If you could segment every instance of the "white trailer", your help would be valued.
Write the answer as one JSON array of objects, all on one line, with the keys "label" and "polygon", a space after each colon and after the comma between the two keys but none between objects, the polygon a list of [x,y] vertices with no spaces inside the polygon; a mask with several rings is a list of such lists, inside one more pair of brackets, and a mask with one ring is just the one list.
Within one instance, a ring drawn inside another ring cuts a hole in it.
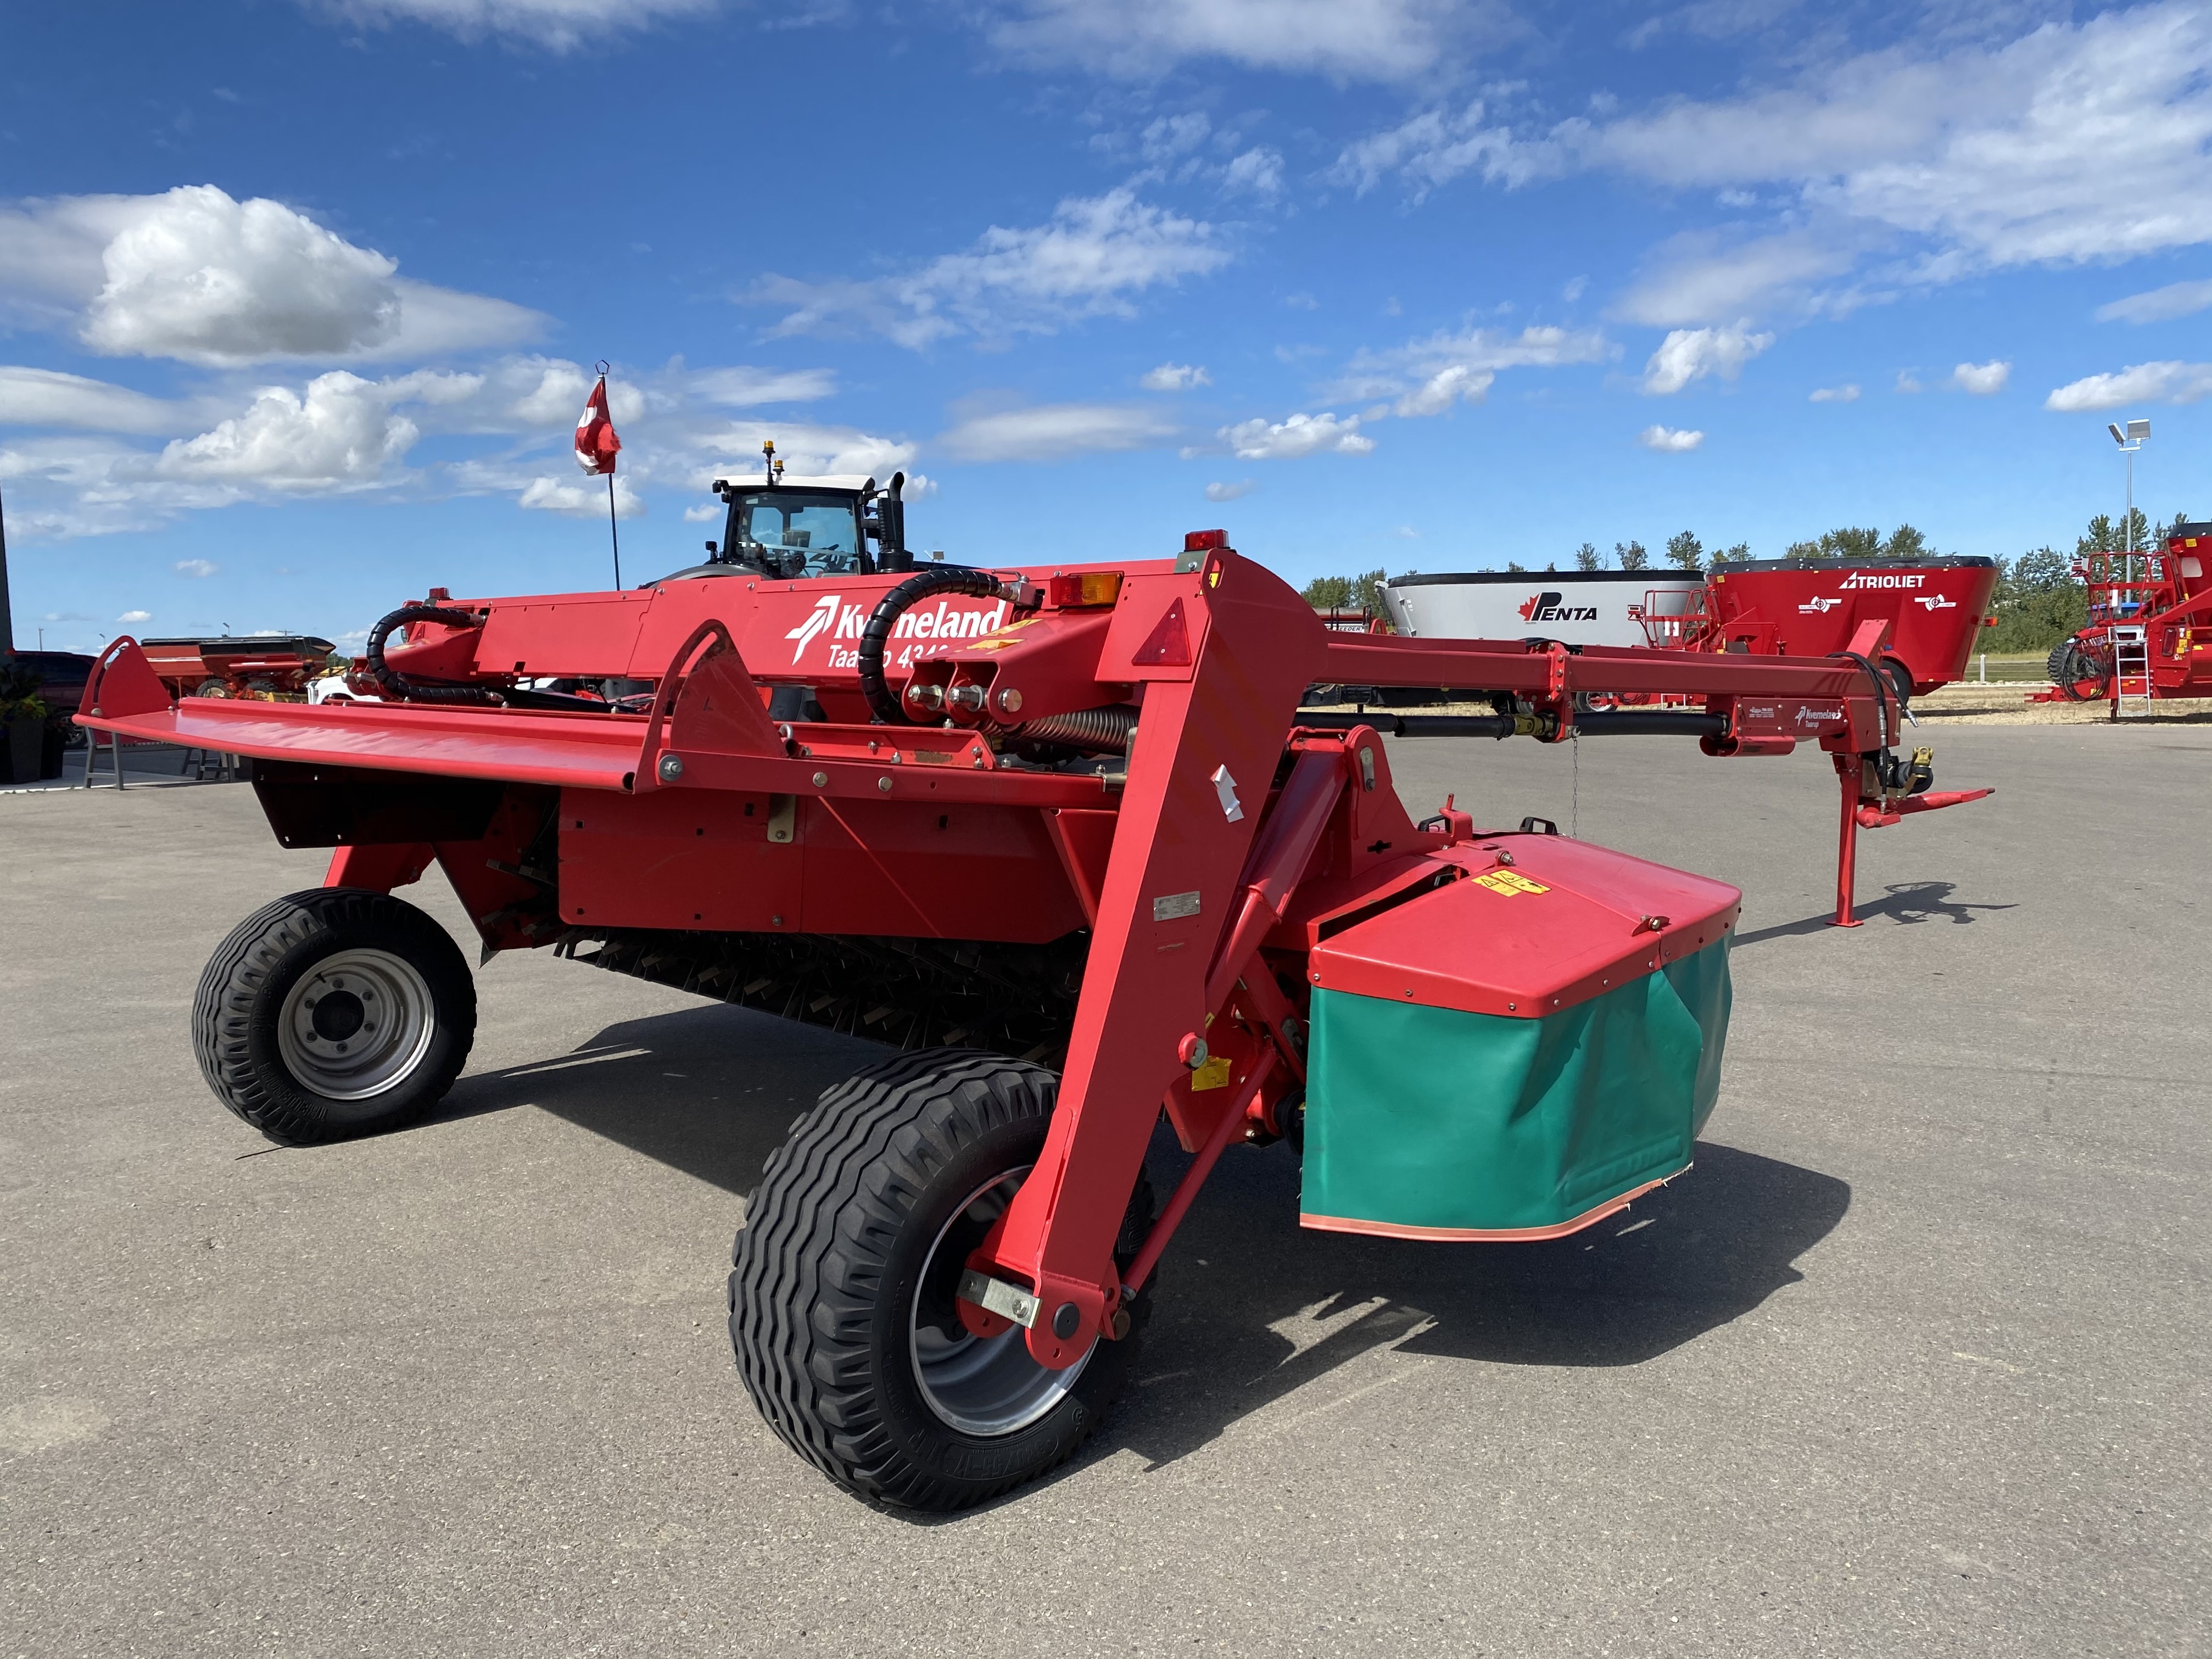
[{"label": "white trailer", "polygon": [[1632,605],[1651,615],[1680,615],[1705,585],[1701,573],[1579,569],[1571,572],[1466,572],[1402,576],[1384,585],[1381,593],[1390,623],[1399,633],[1413,637],[1494,639],[1544,638],[1578,645],[1643,647],[1648,642],[1644,629],[1630,611]]}]

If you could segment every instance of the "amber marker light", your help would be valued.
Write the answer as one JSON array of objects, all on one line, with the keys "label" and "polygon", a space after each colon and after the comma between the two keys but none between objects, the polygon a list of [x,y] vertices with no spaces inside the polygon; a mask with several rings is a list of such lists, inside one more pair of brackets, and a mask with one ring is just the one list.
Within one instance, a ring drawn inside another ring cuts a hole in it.
[{"label": "amber marker light", "polygon": [[1111,605],[1116,602],[1123,580],[1122,572],[1091,570],[1058,574],[1048,579],[1048,592],[1053,605],[1062,609]]}]

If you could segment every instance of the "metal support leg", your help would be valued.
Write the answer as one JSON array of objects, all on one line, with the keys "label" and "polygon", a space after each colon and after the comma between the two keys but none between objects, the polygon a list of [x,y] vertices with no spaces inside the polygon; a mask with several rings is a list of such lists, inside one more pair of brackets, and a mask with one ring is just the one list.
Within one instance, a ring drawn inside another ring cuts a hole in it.
[{"label": "metal support leg", "polygon": [[[88,790],[94,787],[94,775],[101,732],[94,728],[87,732],[88,742],[83,787]],[[121,754],[121,741],[119,734],[109,733],[110,750],[112,759],[115,781],[113,787],[119,790],[125,787]]]},{"label": "metal support leg", "polygon": [[1842,927],[1855,927],[1863,925],[1854,915],[1856,862],[1856,811],[1858,804],[1857,757],[1837,757],[1841,809],[1837,873],[1837,911],[1832,924]]}]

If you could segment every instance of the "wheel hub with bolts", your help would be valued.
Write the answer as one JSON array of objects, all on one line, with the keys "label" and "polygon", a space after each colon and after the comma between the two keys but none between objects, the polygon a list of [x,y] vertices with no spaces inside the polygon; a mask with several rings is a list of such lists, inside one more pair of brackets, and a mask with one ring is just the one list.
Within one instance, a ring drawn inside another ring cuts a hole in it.
[{"label": "wheel hub with bolts", "polygon": [[301,1084],[330,1098],[358,1101],[404,1084],[428,1050],[435,1027],[430,989],[416,967],[390,951],[357,948],[334,953],[305,973],[288,993],[277,1020],[278,1043],[286,1065]]},{"label": "wheel hub with bolts", "polygon": [[985,1183],[970,1194],[937,1234],[919,1278],[909,1322],[913,1373],[923,1401],[940,1420],[965,1433],[982,1437],[1011,1434],[1046,1416],[1074,1386],[1090,1356],[1063,1370],[1047,1370],[1029,1353],[1021,1327],[1011,1326],[991,1337],[978,1337],[962,1327],[951,1302],[965,1259],[1005,1210],[1029,1170],[1025,1165]]}]

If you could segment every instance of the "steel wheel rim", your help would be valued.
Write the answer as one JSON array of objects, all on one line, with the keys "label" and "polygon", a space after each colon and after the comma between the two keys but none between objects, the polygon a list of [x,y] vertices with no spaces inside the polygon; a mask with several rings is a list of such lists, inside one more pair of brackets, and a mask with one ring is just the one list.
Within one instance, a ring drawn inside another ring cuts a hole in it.
[{"label": "steel wheel rim", "polygon": [[436,1029],[432,994],[422,974],[410,963],[391,951],[353,948],[332,953],[315,964],[289,991],[277,1019],[278,1046],[286,1067],[301,1085],[330,1099],[362,1100],[388,1091],[411,1076],[427,1054]]},{"label": "steel wheel rim", "polygon": [[1066,1370],[1052,1370],[1038,1364],[1028,1352],[1022,1328],[1012,1325],[995,1337],[980,1338],[964,1333],[956,1340],[921,1318],[925,1291],[948,1237],[961,1222],[986,1226],[1005,1211],[1030,1166],[1024,1166],[981,1184],[958,1206],[939,1231],[921,1265],[908,1320],[912,1374],[924,1401],[940,1420],[961,1432],[983,1438],[1006,1436],[1028,1427],[1049,1413],[1072,1390],[1097,1346]]}]

